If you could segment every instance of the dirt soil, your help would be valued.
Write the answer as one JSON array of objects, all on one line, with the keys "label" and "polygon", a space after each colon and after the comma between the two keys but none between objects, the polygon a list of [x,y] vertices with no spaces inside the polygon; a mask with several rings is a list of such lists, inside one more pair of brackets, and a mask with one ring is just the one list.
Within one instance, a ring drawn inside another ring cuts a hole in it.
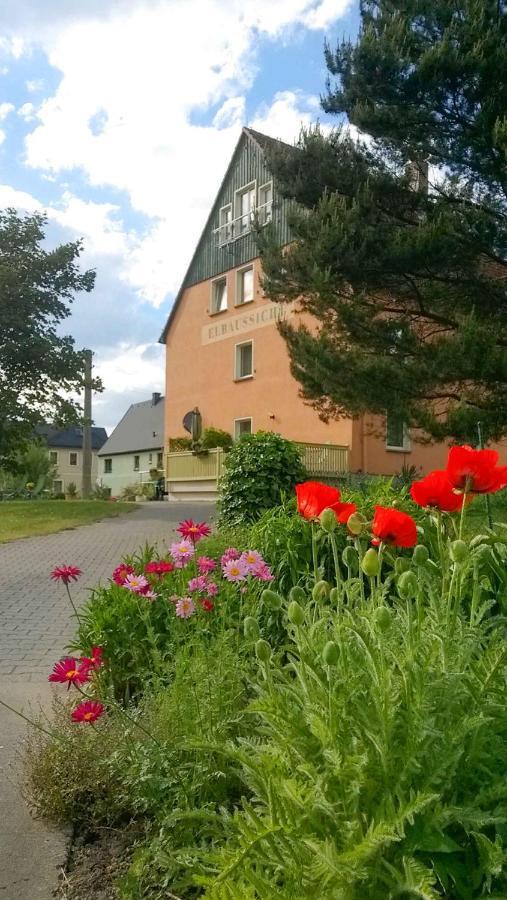
[{"label": "dirt soil", "polygon": [[62,872],[60,884],[54,896],[56,900],[117,900],[118,894],[114,886],[116,879],[127,870],[129,863],[128,848],[132,846],[132,834],[127,831],[123,832],[107,829],[92,843],[75,840],[66,871]]}]

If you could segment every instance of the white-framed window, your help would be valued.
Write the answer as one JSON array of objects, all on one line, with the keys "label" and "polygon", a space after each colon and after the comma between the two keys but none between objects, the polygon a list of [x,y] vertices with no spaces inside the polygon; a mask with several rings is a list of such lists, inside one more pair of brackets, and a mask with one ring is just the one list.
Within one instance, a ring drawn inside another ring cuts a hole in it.
[{"label": "white-framed window", "polygon": [[138,455],[134,455],[134,462],[133,467],[134,471],[139,471],[140,469],[140,456]]},{"label": "white-framed window", "polygon": [[105,458],[104,461],[104,473],[107,474],[111,474],[112,472],[112,458]]},{"label": "white-framed window", "polygon": [[236,288],[236,305],[242,305],[254,300],[254,273],[253,266],[248,266],[237,271]]},{"label": "white-framed window", "polygon": [[56,451],[49,451],[49,459],[51,464],[54,465],[58,465],[58,452]]},{"label": "white-framed window", "polygon": [[253,376],[253,341],[248,341],[235,345],[234,351],[235,353],[234,368],[234,374],[235,380],[239,380],[249,378]]},{"label": "white-framed window", "polygon": [[227,277],[223,276],[212,281],[211,286],[211,296],[210,311],[212,315],[227,310]]},{"label": "white-framed window", "polygon": [[391,414],[387,414],[386,419],[386,449],[407,452],[411,449],[409,432],[405,422],[401,417]]},{"label": "white-framed window", "polygon": [[235,237],[250,231],[256,208],[256,182],[254,181],[235,192],[234,227]]},{"label": "white-framed window", "polygon": [[63,493],[63,481],[61,480],[55,480],[54,479],[52,488],[54,494],[59,494]]},{"label": "white-framed window", "polygon": [[245,418],[234,419],[234,439],[237,440],[243,435],[252,433],[252,417],[245,417]]},{"label": "white-framed window", "polygon": [[233,232],[233,223],[232,204],[230,203],[220,209],[219,214],[218,245],[220,246],[231,240]]},{"label": "white-framed window", "polygon": [[70,452],[69,455],[69,465],[72,466],[77,466],[78,462],[78,456],[77,452]]},{"label": "white-framed window", "polygon": [[258,208],[258,216],[260,225],[263,225],[270,221],[272,216],[273,190],[273,183],[271,181],[259,187]]}]

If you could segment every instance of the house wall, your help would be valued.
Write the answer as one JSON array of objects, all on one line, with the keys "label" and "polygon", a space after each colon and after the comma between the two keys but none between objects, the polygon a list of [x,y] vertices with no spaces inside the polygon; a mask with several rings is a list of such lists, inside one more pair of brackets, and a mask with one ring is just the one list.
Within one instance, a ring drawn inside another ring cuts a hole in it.
[{"label": "house wall", "polygon": [[[136,454],[132,453],[120,454],[99,457],[99,470],[98,481],[104,486],[110,488],[112,497],[118,497],[124,488],[136,484],[141,484],[152,480],[150,476],[150,468],[157,468],[157,453],[163,449],[158,450],[144,451]],[[105,459],[112,459],[112,470],[110,474],[105,473]],[[139,455],[139,472],[134,469],[134,455]]]},{"label": "house wall", "polygon": [[[212,285],[212,278],[186,288],[167,335],[165,445],[169,438],[183,435],[182,418],[197,405],[202,415],[203,427],[214,426],[234,434],[234,420],[242,418],[252,418],[252,431],[264,430],[277,432],[290,439],[308,442],[350,445],[352,436],[352,424],[350,420],[335,421],[327,425],[320,420],[314,410],[304,404],[298,396],[299,386],[291,374],[285,344],[276,327],[276,316],[294,314],[286,307],[279,306],[264,298],[259,282],[259,259],[254,264],[254,301],[238,306],[234,305],[238,266],[228,272],[228,310],[214,315],[209,314]],[[234,377],[235,345],[248,340],[254,340],[254,376],[237,382]]]},{"label": "house wall", "polygon": [[[83,455],[81,450],[75,448],[49,447],[48,453],[58,453],[58,459],[54,481],[62,481],[62,491],[65,491],[69,483],[75,483],[78,493],[81,493],[82,481],[82,469]],[[93,486],[97,480],[99,468],[99,464],[97,452],[92,452],[92,471],[91,478]],[[70,453],[77,453],[77,465],[70,465]]]}]

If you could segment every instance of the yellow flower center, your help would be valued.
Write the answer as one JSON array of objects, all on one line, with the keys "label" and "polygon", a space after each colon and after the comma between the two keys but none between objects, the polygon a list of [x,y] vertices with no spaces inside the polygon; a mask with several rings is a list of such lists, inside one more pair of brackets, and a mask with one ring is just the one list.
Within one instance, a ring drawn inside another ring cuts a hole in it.
[{"label": "yellow flower center", "polygon": [[87,721],[88,721],[93,718],[93,714],[92,712],[88,712],[84,714],[83,718]]},{"label": "yellow flower center", "polygon": [[70,679],[74,677],[78,674],[78,671],[76,670],[70,670],[66,672],[66,678]]}]

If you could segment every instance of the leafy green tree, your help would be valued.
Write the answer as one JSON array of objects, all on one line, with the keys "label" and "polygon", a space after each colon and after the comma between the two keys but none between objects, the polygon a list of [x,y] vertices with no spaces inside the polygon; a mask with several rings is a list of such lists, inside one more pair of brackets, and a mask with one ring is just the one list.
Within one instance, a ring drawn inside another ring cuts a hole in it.
[{"label": "leafy green tree", "polygon": [[[93,290],[95,274],[92,270],[80,272],[78,262],[82,247],[80,240],[49,249],[45,245],[45,216],[38,213],[21,216],[10,209],[0,214],[0,462],[3,466],[16,467],[16,453],[29,438],[36,423],[46,420],[56,422],[77,421],[80,406],[68,396],[80,392],[84,385],[83,352],[74,350],[74,340],[69,336],[62,336],[57,329],[70,312],[69,305],[77,292]],[[100,383],[96,381],[93,388],[100,389]]]},{"label": "leafy green tree", "polygon": [[[282,193],[299,201],[291,216],[294,240],[288,248],[279,248],[266,228],[259,238],[268,295],[282,302],[302,297],[302,308],[318,320],[318,331],[286,322],[281,326],[290,354],[293,374],[301,384],[303,395],[326,420],[335,416],[390,413],[404,419],[421,437],[471,439],[480,419],[487,438],[498,438],[507,432],[507,166],[507,15],[505,2],[487,0],[361,0],[361,30],[357,41],[325,48],[329,76],[323,109],[342,118],[340,126],[328,136],[315,128],[302,134],[296,149],[281,145],[269,158]],[[343,129],[344,113],[354,128]]]}]

